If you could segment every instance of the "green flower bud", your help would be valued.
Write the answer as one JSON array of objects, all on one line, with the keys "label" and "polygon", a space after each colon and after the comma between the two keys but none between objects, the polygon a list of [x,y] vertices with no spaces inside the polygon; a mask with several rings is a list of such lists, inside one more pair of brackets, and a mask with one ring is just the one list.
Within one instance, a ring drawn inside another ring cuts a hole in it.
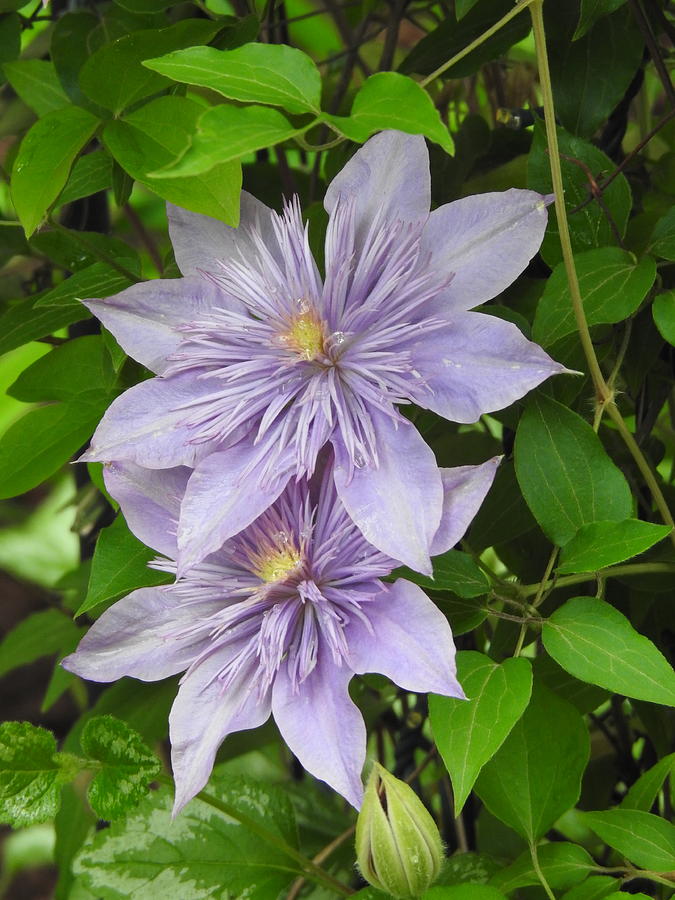
[{"label": "green flower bud", "polygon": [[380,765],[375,763],[366,787],[363,804],[356,824],[356,852],[358,865],[363,876],[371,885],[398,898],[416,898],[421,896],[437,878],[444,858],[442,842],[434,821],[410,786],[396,778]]}]

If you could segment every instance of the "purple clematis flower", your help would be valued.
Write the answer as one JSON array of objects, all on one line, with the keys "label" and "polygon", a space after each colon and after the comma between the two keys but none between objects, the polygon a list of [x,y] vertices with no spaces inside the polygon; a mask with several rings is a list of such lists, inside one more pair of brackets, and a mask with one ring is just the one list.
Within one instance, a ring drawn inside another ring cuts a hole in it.
[{"label": "purple clematis flower", "polygon": [[[75,651],[62,662],[66,669],[90,680],[108,682],[127,675],[149,682],[185,671],[170,717],[173,771],[176,784],[175,813],[207,783],[218,747],[229,733],[261,726],[272,713],[283,738],[305,768],[359,808],[363,790],[360,776],[366,753],[366,732],[361,714],[348,695],[348,683],[354,674],[381,672],[406,690],[464,697],[455,675],[453,635],[447,621],[419,587],[401,578],[389,585],[380,580],[399,564],[367,542],[338,499],[331,461],[310,480],[291,480],[275,503],[250,525],[172,585],[137,590],[113,605],[96,621]],[[154,565],[175,572],[177,517],[191,471],[184,467],[160,471],[143,469],[130,462],[106,466],[106,483],[136,533],[167,558]],[[475,513],[492,480],[498,459],[481,465],[442,471],[447,488],[438,551],[457,540],[457,521]]]},{"label": "purple clematis flower", "polygon": [[329,214],[323,281],[313,259],[297,201],[278,216],[248,194],[242,194],[241,225],[234,229],[207,217],[169,206],[170,233],[183,278],[142,283],[109,298],[84,301],[128,352],[159,376],[125,391],[107,411],[83,459],[131,461],[148,468],[193,467],[178,525],[179,573],[196,564],[249,524],[278,498],[291,478],[311,477],[321,448],[329,442],[335,451],[335,486],[345,509],[370,543],[416,570],[431,573],[430,548],[442,519],[443,487],[433,454],[413,425],[398,412],[397,404],[415,403],[455,422],[472,423],[483,413],[506,407],[554,373],[566,371],[508,321],[468,310],[502,292],[523,270],[540,246],[547,220],[545,197],[531,191],[513,190],[459,199],[430,213],[429,159],[423,137],[385,131],[368,141],[330,184],[324,203]]}]

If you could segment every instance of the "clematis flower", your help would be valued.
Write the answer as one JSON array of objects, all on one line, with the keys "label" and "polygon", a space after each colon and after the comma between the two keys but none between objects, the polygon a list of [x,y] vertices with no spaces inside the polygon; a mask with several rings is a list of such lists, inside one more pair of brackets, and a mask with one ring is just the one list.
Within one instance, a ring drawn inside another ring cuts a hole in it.
[{"label": "clematis flower", "polygon": [[[387,585],[381,579],[399,565],[367,542],[338,499],[331,463],[309,482],[291,480],[275,503],[252,523],[174,584],[137,590],[113,605],[95,622],[74,653],[64,659],[62,666],[86,679],[108,682],[127,675],[147,682],[185,672],[169,718],[175,788],[176,813],[207,783],[218,747],[229,733],[261,726],[272,713],[284,740],[306,769],[359,808],[363,791],[360,774],[366,755],[366,732],[361,713],[349,697],[348,685],[354,673],[381,672],[406,690],[464,697],[455,675],[453,635],[447,621],[419,587],[403,578]],[[120,503],[129,524],[142,539],[166,557],[154,566],[175,572],[177,516],[191,470],[182,467],[161,471],[143,469],[130,462],[106,466],[106,487]],[[436,550],[441,551],[457,539],[458,521],[475,512],[493,479],[497,459],[483,465],[443,471],[447,487],[444,516]]]},{"label": "clematis flower", "polygon": [[109,298],[85,301],[127,352],[159,376],[136,385],[115,400],[101,422],[84,459],[131,461],[148,468],[193,467],[178,525],[179,572],[199,562],[250,523],[278,498],[291,478],[311,477],[321,448],[330,442],[335,452],[335,484],[342,503],[367,540],[384,553],[420,571],[431,573],[430,547],[442,519],[443,489],[434,454],[397,406],[413,402],[457,423],[472,423],[484,413],[504,408],[554,373],[566,371],[508,321],[469,310],[502,292],[523,270],[540,246],[547,220],[545,198],[535,192],[517,189],[460,199],[430,213],[429,157],[423,137],[385,131],[365,143],[329,186],[324,204],[330,216],[325,247],[325,279],[313,260],[297,200],[278,215],[243,193],[239,228],[169,206],[169,227],[177,261],[185,278],[141,283]]}]

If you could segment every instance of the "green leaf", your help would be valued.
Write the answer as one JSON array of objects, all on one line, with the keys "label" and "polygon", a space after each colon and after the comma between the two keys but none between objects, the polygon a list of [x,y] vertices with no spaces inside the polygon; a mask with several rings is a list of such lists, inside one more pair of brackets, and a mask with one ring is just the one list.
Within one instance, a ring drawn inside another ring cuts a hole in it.
[{"label": "green leaf", "polygon": [[528,661],[522,658],[505,660],[500,666],[484,655],[473,651],[460,651],[457,655],[458,677],[469,701],[433,695],[429,697],[430,719],[435,741],[451,778],[453,788],[455,815],[459,815],[481,769],[498,750],[528,705],[532,688],[532,671]]},{"label": "green leaf", "polygon": [[80,87],[89,99],[118,115],[124,109],[143,98],[157,93],[170,85],[171,80],[146,69],[141,63],[149,57],[197,44],[208,43],[221,27],[218,22],[205,19],[185,19],[166,28],[137,31],[107,43],[94,52],[83,65],[79,77]]},{"label": "green leaf", "polygon": [[399,568],[392,574],[392,578],[403,577],[423,587],[436,590],[449,590],[463,598],[472,598],[486,593],[489,589],[489,583],[485,574],[468,554],[455,550],[451,550],[443,554],[433,558],[433,573],[431,577],[422,575],[404,567]]},{"label": "green leaf", "polygon": [[4,63],[3,69],[11,86],[21,99],[40,117],[67,106],[70,102],[62,87],[52,63],[41,59],[24,59],[13,62]]},{"label": "green leaf", "polygon": [[51,59],[64,90],[75,105],[85,107],[96,114],[104,112],[98,105],[92,103],[81,90],[78,79],[80,70],[91,54],[90,45],[98,46],[92,40],[92,30],[100,28],[100,18],[90,12],[79,11],[67,13],[59,17],[54,25],[51,39],[50,52]]},{"label": "green leaf", "polygon": [[606,843],[636,865],[656,872],[668,872],[675,869],[675,826],[664,819],[646,812],[620,808],[616,808],[607,811],[579,813],[582,821]]},{"label": "green leaf", "polygon": [[80,635],[81,631],[68,616],[57,609],[50,609],[34,613],[17,624],[4,638],[0,644],[0,677],[4,676],[7,672],[45,656],[60,653],[65,645],[70,645],[71,641]]},{"label": "green leaf", "polygon": [[[461,18],[448,14],[444,21],[428,35],[418,42],[399,67],[399,72],[429,74],[463,49],[513,8],[512,0],[482,0]],[[527,36],[530,29],[529,17],[525,9],[523,13],[515,17],[490,38],[444,73],[443,77],[449,79],[462,78],[476,72],[484,63],[502,56],[512,46]]]},{"label": "green leaf", "polygon": [[547,34],[556,34],[556,39],[550,41],[549,60],[557,120],[569,131],[582,137],[591,138],[623,98],[641,62],[643,50],[643,43],[635,38],[635,22],[629,10],[621,10],[597,22],[589,33],[571,40],[578,23],[578,5],[574,3],[548,4],[544,13]]},{"label": "green leaf", "polygon": [[14,721],[0,723],[0,822],[19,828],[52,819],[58,810],[60,786],[66,780],[70,780],[70,773],[65,773],[60,763],[54,736],[47,730],[27,723]]},{"label": "green leaf", "polygon": [[613,12],[625,3],[627,0],[581,0],[578,23],[572,40],[577,40],[589,31],[599,19]]},{"label": "green leaf", "polygon": [[0,499],[19,495],[36,486],[53,474],[77,452],[90,438],[106,406],[105,398],[94,402],[61,403],[32,409],[7,430],[0,440]]},{"label": "green leaf", "polygon": [[479,0],[456,0],[455,7],[456,16],[458,21],[464,17],[476,4]]},{"label": "green leaf", "polygon": [[[656,277],[656,266],[652,257],[645,257],[638,262],[631,254],[616,247],[604,247],[576,255],[575,260],[586,319],[589,325],[612,324],[626,319],[636,311],[653,285]],[[560,262],[548,280],[538,305],[532,332],[533,340],[547,347],[576,330],[576,323],[564,264]]]},{"label": "green leaf", "polygon": [[20,221],[28,237],[33,233],[66,183],[74,159],[93,135],[98,125],[98,120],[86,110],[74,106],[70,106],[50,113],[36,122],[23,138],[13,165],[11,180],[11,195]]},{"label": "green leaf", "polygon": [[[152,793],[122,822],[113,822],[110,828],[98,833],[86,844],[76,860],[74,868],[89,889],[99,898],[153,898],[167,895],[194,900],[223,897],[246,897],[252,900],[274,900],[298,873],[297,863],[281,850],[265,841],[257,834],[198,799],[192,801],[176,820],[171,819],[171,791],[161,789]],[[281,789],[248,780],[213,778],[208,790],[252,820],[253,824],[296,847],[295,825],[290,802]]]},{"label": "green leaf", "polygon": [[86,598],[75,614],[79,616],[104,602],[119,598],[139,588],[155,586],[168,583],[173,579],[163,572],[148,568],[148,563],[157,556],[156,552],[142,544],[129,530],[123,517],[119,515],[111,525],[100,532],[95,548]]},{"label": "green leaf", "polygon": [[515,445],[515,461],[517,477],[526,501],[542,529],[555,544],[565,545],[583,525],[598,521],[619,521],[629,518],[632,512],[632,500],[629,487],[623,475],[607,455],[592,427],[568,408],[540,394],[529,400],[518,427]]},{"label": "green leaf", "polygon": [[413,134],[422,134],[440,145],[450,154],[454,151],[454,143],[429,94],[413,79],[395,72],[380,72],[369,77],[355,96],[349,117],[325,115],[326,119],[342,134],[354,141],[363,142],[375,132],[387,129],[394,129]]},{"label": "green leaf", "polygon": [[671,290],[658,294],[654,301],[652,308],[653,319],[662,337],[669,343],[675,346],[675,290]]},{"label": "green leaf", "polygon": [[664,216],[659,219],[654,227],[650,240],[648,248],[649,252],[655,255],[671,261],[675,261],[675,206],[674,204]]},{"label": "green leaf", "polygon": [[582,714],[592,712],[608,700],[608,692],[596,686],[576,679],[567,672],[548,654],[541,654],[535,658],[533,666],[534,677],[541,682],[558,696],[570,703]]},{"label": "green leaf", "polygon": [[262,106],[239,107],[224,104],[208,109],[200,118],[190,146],[176,164],[167,169],[151,173],[154,178],[172,178],[195,175],[209,171],[216,165],[233,161],[251,152],[280,143],[304,132],[306,128],[295,128],[278,110]]},{"label": "green leaf", "polygon": [[[588,852],[581,846],[567,842],[546,843],[538,848],[538,862],[551,888],[568,888],[583,881],[596,866]],[[523,887],[540,884],[540,880],[532,862],[531,852],[527,849],[513,863],[497,872],[490,880],[490,884],[507,894]]]},{"label": "green leaf", "polygon": [[122,120],[111,121],[105,128],[103,138],[108,149],[126,172],[165,199],[189,210],[211,216],[234,226],[238,225],[241,182],[241,165],[237,162],[219,164],[206,173],[195,176],[168,179],[155,177],[149,174],[169,165],[182,155],[190,143],[203,107],[187,98],[173,96],[157,98]]},{"label": "green leaf", "polygon": [[[423,900],[506,900],[505,895],[490,885],[472,884],[464,885],[442,886],[434,886],[424,893]],[[379,893],[373,894],[373,898],[378,896],[383,898],[391,895]],[[355,896],[361,896],[362,892],[358,892]]]},{"label": "green leaf", "polygon": [[562,667],[578,678],[635,699],[675,706],[675,673],[666,659],[651,641],[637,632],[623,614],[604,601],[586,596],[570,599],[544,623],[542,635],[546,650]]},{"label": "green leaf", "polygon": [[602,900],[613,893],[621,884],[621,880],[605,876],[597,876],[597,875],[574,887],[563,895],[562,900]]},{"label": "green leaf", "polygon": [[[36,302],[36,308],[42,307],[79,310],[86,309],[79,300],[89,298],[106,297],[118,292],[131,285],[132,281],[117,270],[103,262],[98,262],[73,274],[51,290],[41,296]],[[120,259],[117,261],[132,269],[129,259]]]},{"label": "green leaf", "polygon": [[249,43],[232,50],[223,51],[208,47],[194,47],[144,61],[144,66],[177,81],[212,89],[230,99],[282,107],[292,114],[320,113],[321,81],[319,72],[311,58],[301,51],[285,45]]},{"label": "green leaf", "polygon": [[574,806],[580,794],[581,778],[589,756],[589,736],[582,717],[573,707],[543,687],[535,683],[530,704],[498,752],[483,768],[476,784],[475,790],[493,815],[515,830],[530,843],[537,841],[565,811]]},{"label": "green leaf", "polygon": [[146,794],[148,784],[161,770],[159,760],[147,747],[140,736],[124,722],[109,715],[92,718],[86,724],[80,738],[82,748],[87,757],[101,763],[102,767],[95,775],[89,786],[87,796],[92,807],[99,817],[106,820],[112,820],[133,809]]},{"label": "green leaf", "polygon": [[645,551],[666,537],[672,530],[669,526],[653,524],[634,519],[628,519],[621,522],[596,522],[582,526],[573,538],[563,547],[557,569],[559,574],[591,572],[622,562]]},{"label": "green leaf", "polygon": [[621,802],[620,807],[626,809],[649,811],[653,804],[666,779],[675,775],[675,753],[671,753],[660,760],[648,770],[642,774],[630,788]]},{"label": "green leaf", "polygon": [[[563,179],[565,204],[569,221],[571,243],[575,255],[594,248],[615,245],[619,242],[604,210],[593,199],[589,204],[589,182],[584,166],[589,169],[595,179],[614,170],[614,163],[601,151],[586,140],[572,135],[559,126],[558,137]],[[528,187],[544,194],[553,192],[544,123],[538,120],[535,124],[533,141],[528,160]],[[611,216],[619,235],[624,236],[632,201],[631,193],[627,180],[620,174],[603,192],[603,205]],[[549,222],[540,253],[548,265],[554,267],[562,258],[557,220],[555,211],[552,207],[549,211]]]},{"label": "green leaf", "polygon": [[8,9],[17,8],[23,4],[19,1],[16,6],[6,0],[0,0],[0,85],[4,82],[3,72],[5,65],[17,59],[21,51],[21,35],[22,29],[21,20],[15,12],[3,15]]},{"label": "green leaf", "polygon": [[55,348],[25,369],[8,390],[9,395],[25,402],[32,402],[81,399],[85,397],[94,400],[90,395],[100,395],[104,402],[114,391],[116,376],[101,335],[92,335],[71,340]]},{"label": "green leaf", "polygon": [[57,198],[57,204],[60,206],[110,188],[112,183],[112,159],[103,149],[83,155],[75,162],[66,185]]},{"label": "green leaf", "polygon": [[0,316],[0,353],[5,353],[31,341],[49,335],[66,326],[90,317],[89,311],[80,303],[70,304],[58,307],[44,307],[39,304],[40,297],[34,300],[28,299],[16,303]]}]

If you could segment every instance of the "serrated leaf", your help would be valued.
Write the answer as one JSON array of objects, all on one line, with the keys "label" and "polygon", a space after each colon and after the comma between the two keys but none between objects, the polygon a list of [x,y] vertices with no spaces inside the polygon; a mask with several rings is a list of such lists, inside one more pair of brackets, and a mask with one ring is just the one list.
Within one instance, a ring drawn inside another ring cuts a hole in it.
[{"label": "serrated leaf", "polygon": [[628,519],[621,522],[595,522],[582,526],[573,538],[562,548],[559,565],[556,570],[559,574],[591,572],[622,562],[645,551],[666,537],[672,529],[668,526],[654,524],[635,519]]},{"label": "serrated leaf", "polygon": [[190,146],[175,165],[149,174],[157,178],[171,178],[196,175],[210,170],[216,165],[233,161],[251,152],[280,143],[304,132],[307,128],[296,128],[277,110],[269,107],[255,106],[240,107],[222,104],[207,110],[200,118]]},{"label": "serrated leaf", "polygon": [[[597,179],[614,170],[614,164],[601,150],[582,138],[573,136],[559,126],[558,137],[564,188],[564,197],[569,223],[571,244],[575,255],[594,248],[616,245],[618,241],[614,229],[620,236],[624,236],[632,201],[630,187],[623,173],[615,178],[602,193],[604,210],[593,199],[589,204],[589,184],[586,169]],[[533,141],[528,159],[528,187],[546,195],[552,191],[549,156],[543,122],[539,119],[535,124]],[[555,210],[550,208],[547,230],[540,251],[546,263],[553,267],[562,260],[562,254]],[[614,228],[608,219],[604,209],[609,211]]]},{"label": "serrated leaf", "polygon": [[227,98],[247,103],[258,103],[282,107],[292,114],[313,113],[317,114],[320,110],[321,80],[319,72],[311,58],[300,50],[281,44],[249,43],[235,49],[225,51],[207,47],[194,47],[144,61],[145,66],[174,80],[215,90]]},{"label": "serrated leaf", "polygon": [[2,722],[0,726],[0,821],[18,828],[46,821],[54,817],[58,809],[60,785],[70,777],[64,775],[58,758],[55,738],[49,731],[25,722]]},{"label": "serrated leaf", "polygon": [[649,811],[668,776],[672,779],[675,772],[675,753],[671,753],[660,760],[653,766],[641,775],[629,789],[626,795],[621,802],[620,808]]},{"label": "serrated leaf", "polygon": [[217,165],[208,172],[194,176],[168,179],[156,177],[150,174],[171,164],[183,154],[190,143],[203,107],[185,97],[167,96],[150,102],[124,119],[109,122],[104,131],[103,140],[112,155],[127,173],[163,198],[184,208],[219,219],[234,227],[239,223],[241,178],[241,166],[237,161]]},{"label": "serrated leaf", "polygon": [[[583,881],[597,866],[590,855],[582,846],[566,842],[546,843],[537,850],[539,866],[551,888],[568,888]],[[541,883],[532,861],[530,851],[526,850],[515,861],[505,868],[500,870],[491,878],[489,883],[506,894],[510,894],[517,889]]]},{"label": "serrated leaf", "polygon": [[675,346],[675,290],[670,290],[657,295],[652,306],[652,315],[657,328],[663,338],[670,344]]},{"label": "serrated leaf", "polygon": [[152,56],[198,44],[206,43],[211,40],[221,27],[218,22],[205,19],[185,19],[165,28],[134,31],[100,47],[85,62],[79,74],[79,83],[82,90],[89,99],[118,115],[122,110],[143,98],[157,93],[170,85],[170,81],[144,67],[142,62]]},{"label": "serrated leaf", "polygon": [[80,738],[82,748],[88,759],[98,761],[103,766],[94,776],[87,793],[90,804],[99,817],[106,820],[112,820],[133,809],[146,794],[148,784],[161,770],[159,760],[147,747],[140,736],[123,721],[108,715],[92,718],[86,723]]},{"label": "serrated leaf", "polygon": [[[141,898],[145,900],[160,900],[168,895],[195,900],[245,896],[251,900],[274,900],[298,873],[297,864],[285,853],[242,825],[198,799],[193,800],[175,820],[171,820],[172,792],[162,789],[151,793],[123,822],[113,822],[110,828],[98,833],[83,848],[73,867],[89,889],[99,898]],[[213,778],[208,790],[253,820],[256,825],[293,846],[297,845],[291,803],[280,789],[248,780]]]},{"label": "serrated leaf", "polygon": [[476,783],[475,790],[493,815],[512,828],[532,844],[543,836],[559,816],[575,804],[580,794],[581,780],[589,755],[589,737],[583,718],[573,707],[543,687],[535,683],[529,706],[497,753],[483,768]]},{"label": "serrated leaf", "polygon": [[567,601],[543,625],[542,635],[545,649],[562,667],[576,677],[615,692],[640,700],[675,706],[675,673],[666,659],[650,640],[637,632],[625,616],[605,601],[588,597],[578,597]]},{"label": "serrated leaf", "polygon": [[622,473],[610,459],[591,426],[573,412],[555,401],[541,395],[530,398],[519,424],[515,444],[515,461],[517,477],[526,502],[543,530],[554,543],[564,546],[584,524],[599,521],[619,521],[629,518],[632,512],[632,499],[629,487]]},{"label": "serrated leaf", "polygon": [[39,116],[43,116],[55,110],[61,109],[69,104],[69,99],[62,88],[52,63],[48,61],[39,59],[23,59],[3,64],[3,69],[7,79],[18,96]]},{"label": "serrated leaf", "polygon": [[139,541],[129,530],[123,517],[119,515],[114,523],[100,532],[95,548],[86,598],[75,614],[79,616],[104,602],[119,598],[138,588],[165,584],[173,579],[165,573],[148,568],[148,563],[158,555]]},{"label": "serrated leaf", "polygon": [[403,577],[423,587],[438,590],[449,590],[463,598],[470,598],[479,596],[486,593],[489,589],[489,583],[485,574],[468,554],[455,550],[451,550],[432,559],[433,569],[433,576],[426,576],[403,567],[398,569],[392,574],[392,578]]},{"label": "serrated leaf", "polygon": [[669,872],[675,869],[675,825],[658,816],[636,810],[616,808],[605,811],[579,813],[583,823],[593,831],[607,844],[637,866],[657,872]]},{"label": "serrated leaf", "polygon": [[74,159],[93,135],[99,124],[98,119],[85,110],[73,105],[50,113],[37,121],[26,134],[21,143],[12,169],[11,184],[11,195],[19,218],[28,237],[33,233],[66,183]]},{"label": "serrated leaf", "polygon": [[453,788],[455,816],[459,814],[483,766],[498,750],[528,705],[532,688],[532,675],[530,663],[524,659],[510,659],[499,665],[483,654],[471,651],[460,651],[457,655],[458,678],[469,701],[433,695],[429,697],[430,719],[435,741],[451,778]]},{"label": "serrated leaf", "polygon": [[42,657],[58,653],[74,639],[80,635],[81,631],[68,616],[57,609],[50,609],[34,613],[17,624],[13,629],[9,631],[0,644],[0,677],[12,670]]},{"label": "serrated leaf", "polygon": [[[653,285],[656,277],[656,264],[650,256],[638,261],[629,253],[616,247],[604,247],[575,255],[575,262],[584,309],[588,325],[611,324],[624,320],[636,311]],[[535,341],[547,347],[577,330],[564,263],[559,263],[548,280],[537,308],[532,334]]]},{"label": "serrated leaf", "polygon": [[413,134],[422,134],[443,147],[448,154],[454,151],[454,143],[429,94],[413,79],[395,72],[380,72],[369,77],[355,96],[349,117],[324,116],[336,129],[350,139],[361,143],[377,131],[393,129]]}]

